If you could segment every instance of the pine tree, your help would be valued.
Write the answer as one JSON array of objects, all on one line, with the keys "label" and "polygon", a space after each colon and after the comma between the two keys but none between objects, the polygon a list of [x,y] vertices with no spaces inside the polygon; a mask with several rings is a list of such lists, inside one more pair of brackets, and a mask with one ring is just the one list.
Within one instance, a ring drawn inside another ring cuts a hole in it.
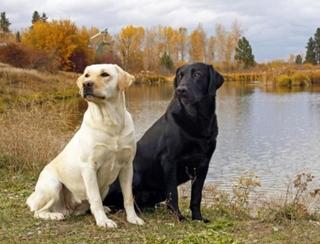
[{"label": "pine tree", "polygon": [[48,18],[46,14],[44,13],[42,13],[42,15],[40,19],[42,20],[40,21],[46,22]]},{"label": "pine tree", "polygon": [[32,24],[33,24],[38,21],[41,20],[40,13],[39,15],[38,11],[34,11],[32,17]]},{"label": "pine tree", "polygon": [[298,64],[302,64],[302,56],[299,54],[298,54],[295,59],[295,63]]},{"label": "pine tree", "polygon": [[235,58],[238,62],[243,63],[245,68],[247,68],[254,65],[255,63],[254,56],[252,53],[252,49],[250,44],[248,40],[244,37],[243,37],[239,39],[237,47],[236,46]]},{"label": "pine tree", "polygon": [[173,70],[174,66],[174,64],[171,57],[170,56],[167,52],[163,52],[165,53],[161,56],[160,61],[161,66],[163,66],[166,70],[170,72],[171,71]]},{"label": "pine tree", "polygon": [[320,28],[317,28],[316,33],[314,35],[314,48],[315,56],[315,60],[317,64],[320,64]]},{"label": "pine tree", "polygon": [[317,63],[316,60],[315,46],[315,42],[312,37],[310,37],[306,47],[307,51],[306,52],[305,63],[315,64]]},{"label": "pine tree", "polygon": [[21,35],[19,31],[17,32],[16,33],[16,40],[17,42],[21,42]]},{"label": "pine tree", "polygon": [[6,16],[6,12],[1,12],[0,17],[0,32],[2,32],[6,33],[10,32],[9,26],[12,24],[10,23],[8,18]]}]

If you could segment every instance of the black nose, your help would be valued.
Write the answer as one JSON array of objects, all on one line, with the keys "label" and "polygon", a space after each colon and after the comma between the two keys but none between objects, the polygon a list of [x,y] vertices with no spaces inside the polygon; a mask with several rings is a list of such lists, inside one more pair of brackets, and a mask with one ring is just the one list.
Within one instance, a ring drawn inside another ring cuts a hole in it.
[{"label": "black nose", "polygon": [[187,94],[187,88],[185,87],[177,87],[176,92],[177,95],[180,96],[186,96]]},{"label": "black nose", "polygon": [[92,88],[94,84],[92,81],[88,81],[83,83],[83,88]]}]

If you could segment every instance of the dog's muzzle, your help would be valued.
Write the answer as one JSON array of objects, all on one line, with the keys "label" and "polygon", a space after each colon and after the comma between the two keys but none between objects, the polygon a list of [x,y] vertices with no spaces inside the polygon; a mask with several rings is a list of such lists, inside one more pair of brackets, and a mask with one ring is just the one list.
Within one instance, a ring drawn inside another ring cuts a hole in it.
[{"label": "dog's muzzle", "polygon": [[94,83],[92,82],[87,82],[83,83],[83,96],[85,97],[89,96],[93,96],[94,95],[93,90]]}]

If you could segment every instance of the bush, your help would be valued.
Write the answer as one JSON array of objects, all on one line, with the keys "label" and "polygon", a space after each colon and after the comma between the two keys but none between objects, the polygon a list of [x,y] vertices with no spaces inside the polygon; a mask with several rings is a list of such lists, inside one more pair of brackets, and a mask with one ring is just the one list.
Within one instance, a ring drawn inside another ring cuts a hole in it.
[{"label": "bush", "polygon": [[294,73],[291,77],[291,86],[306,86],[310,85],[310,79],[306,74],[299,72]]},{"label": "bush", "polygon": [[311,83],[314,84],[320,84],[320,71],[312,71],[309,75]]},{"label": "bush", "polygon": [[23,68],[42,69],[40,70],[56,71],[58,67],[58,63],[43,52],[38,50],[32,49],[22,44],[13,42],[10,42],[5,45],[0,47],[0,62],[6,63],[16,67]]},{"label": "bush", "polygon": [[13,43],[7,43],[6,45],[0,46],[0,62],[7,63],[17,67],[22,67],[24,68],[29,66],[30,64],[30,59],[28,54],[28,50],[26,48],[19,44]]},{"label": "bush", "polygon": [[281,75],[277,77],[276,80],[278,86],[289,87],[290,87],[292,82],[289,76],[287,75]]}]

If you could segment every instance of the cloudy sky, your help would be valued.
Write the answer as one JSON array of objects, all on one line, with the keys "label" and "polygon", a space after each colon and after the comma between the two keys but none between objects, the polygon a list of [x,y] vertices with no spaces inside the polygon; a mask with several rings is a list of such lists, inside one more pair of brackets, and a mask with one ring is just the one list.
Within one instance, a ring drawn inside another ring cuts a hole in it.
[{"label": "cloudy sky", "polygon": [[320,0],[212,0],[130,0],[24,0],[0,0],[0,12],[5,11],[11,23],[11,29],[15,31],[30,26],[32,13],[36,10],[41,13],[45,12],[50,19],[70,19],[80,26],[84,25],[88,27],[95,26],[102,29],[108,26],[112,33],[116,33],[124,26],[130,24],[148,27],[159,25],[169,25],[175,27],[186,27],[191,30],[201,23],[208,34],[213,34],[215,25],[219,23],[229,28],[235,19],[241,24],[244,34],[251,43],[257,61],[264,61],[274,59],[285,59],[291,54],[305,53],[305,46],[309,37],[313,35],[317,27],[320,27]]}]

